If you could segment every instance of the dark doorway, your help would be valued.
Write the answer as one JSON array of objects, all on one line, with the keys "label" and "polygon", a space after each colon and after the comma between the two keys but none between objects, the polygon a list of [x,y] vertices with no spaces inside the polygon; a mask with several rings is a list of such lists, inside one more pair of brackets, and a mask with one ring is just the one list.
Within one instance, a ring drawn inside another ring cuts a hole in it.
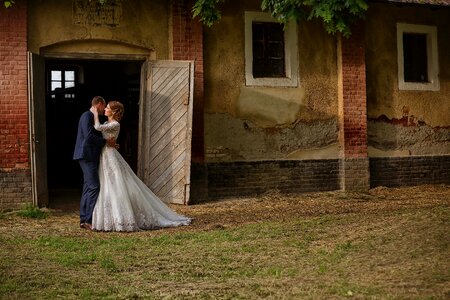
[{"label": "dark doorway", "polygon": [[62,59],[46,60],[46,100],[47,158],[49,197],[49,206],[55,208],[67,206],[77,207],[83,180],[81,171],[77,162],[72,160],[77,131],[78,121],[81,114],[90,108],[90,103],[93,97],[99,95],[104,97],[106,101],[117,100],[123,103],[125,107],[125,115],[121,122],[121,132],[118,139],[120,146],[119,151],[135,172],[137,167],[137,159],[140,83],[140,72],[143,61],[72,60]]}]

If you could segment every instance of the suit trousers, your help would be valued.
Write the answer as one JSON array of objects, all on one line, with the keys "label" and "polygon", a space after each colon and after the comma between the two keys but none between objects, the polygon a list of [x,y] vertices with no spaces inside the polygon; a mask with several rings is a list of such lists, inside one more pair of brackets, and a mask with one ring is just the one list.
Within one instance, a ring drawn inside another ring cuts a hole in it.
[{"label": "suit trousers", "polygon": [[84,160],[78,160],[83,173],[84,180],[82,194],[80,204],[80,223],[87,223],[92,224],[92,216],[93,212],[99,193],[100,189],[99,174],[98,175],[99,162],[96,162]]}]

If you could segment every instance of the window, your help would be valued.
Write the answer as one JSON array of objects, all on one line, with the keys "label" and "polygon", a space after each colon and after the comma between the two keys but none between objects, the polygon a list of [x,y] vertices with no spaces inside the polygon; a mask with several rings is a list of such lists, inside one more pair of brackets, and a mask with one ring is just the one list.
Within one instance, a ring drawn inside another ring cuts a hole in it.
[{"label": "window", "polygon": [[298,67],[297,28],[295,23],[290,23],[284,29],[284,25],[277,23],[269,14],[257,12],[245,12],[245,60],[246,86],[280,86],[293,87],[298,86]]},{"label": "window", "polygon": [[253,53],[252,51],[253,59],[253,76],[256,78],[271,77],[285,77],[284,36],[283,25],[277,23],[265,22],[253,22],[252,27]]},{"label": "window", "polygon": [[75,79],[76,75],[75,70],[60,70],[54,69],[50,71],[50,81],[51,97],[56,98],[55,94],[63,92],[64,94],[64,98],[74,98],[75,94],[73,92],[69,92],[66,90],[75,87]]},{"label": "window", "polygon": [[432,26],[405,24],[398,23],[397,28],[398,64],[399,84],[399,90],[428,90],[435,91],[439,90],[437,40],[437,32],[436,27]]},{"label": "window", "polygon": [[404,69],[404,78],[405,82],[428,82],[427,61],[426,34],[415,34],[403,33],[403,47]]}]

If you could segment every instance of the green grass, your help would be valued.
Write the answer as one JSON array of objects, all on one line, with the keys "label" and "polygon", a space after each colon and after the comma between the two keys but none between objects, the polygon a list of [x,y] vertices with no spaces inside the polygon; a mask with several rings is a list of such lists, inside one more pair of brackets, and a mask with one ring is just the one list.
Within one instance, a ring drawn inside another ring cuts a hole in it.
[{"label": "green grass", "polygon": [[22,209],[16,212],[17,215],[21,217],[31,218],[36,219],[44,219],[47,217],[47,213],[44,212],[37,207],[31,204],[25,204]]},{"label": "green grass", "polygon": [[[44,234],[31,229],[45,221],[32,220],[29,231],[0,231],[0,299],[66,298],[75,299],[348,299],[444,299],[449,295],[450,267],[448,259],[449,249],[450,209],[446,206],[388,213],[382,215],[350,214],[304,218],[295,217],[281,222],[265,222],[205,231],[162,231],[133,234],[58,231]],[[48,222],[57,222],[59,217],[50,217]]]}]

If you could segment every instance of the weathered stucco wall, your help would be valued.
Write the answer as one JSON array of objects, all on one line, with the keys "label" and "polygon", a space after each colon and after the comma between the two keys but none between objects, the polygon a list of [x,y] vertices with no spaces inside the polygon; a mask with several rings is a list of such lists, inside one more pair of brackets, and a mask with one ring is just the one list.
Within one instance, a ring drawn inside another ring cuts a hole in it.
[{"label": "weathered stucco wall", "polygon": [[[422,7],[383,5],[371,3],[367,16],[366,39],[367,100],[368,112],[368,132],[369,156],[397,156],[420,155],[435,155],[450,154],[450,55],[450,9],[433,9]],[[432,25],[437,27],[440,91],[411,91],[399,90],[398,86],[397,55],[397,23],[404,23],[424,25]]]},{"label": "weathered stucco wall", "polygon": [[223,8],[220,22],[204,30],[205,106],[205,144],[207,161],[239,161],[291,159],[328,158],[338,157],[337,88],[336,39],[325,32],[319,24],[307,22],[298,26],[299,83],[297,87],[258,87],[245,85],[245,52],[244,11],[260,11],[260,1],[242,1]]},{"label": "weathered stucco wall", "polygon": [[[28,13],[29,17],[28,24],[28,50],[39,54],[43,48],[48,51],[117,54],[144,54],[152,53],[153,58],[164,59],[169,58],[169,1],[161,0],[155,1],[135,0],[119,1],[113,9],[107,5],[104,10],[109,10],[110,14],[102,14],[98,17],[93,18],[93,14],[81,15],[75,13],[74,3],[78,1],[43,0],[45,1],[28,1]],[[96,1],[92,1],[94,6]]]}]

